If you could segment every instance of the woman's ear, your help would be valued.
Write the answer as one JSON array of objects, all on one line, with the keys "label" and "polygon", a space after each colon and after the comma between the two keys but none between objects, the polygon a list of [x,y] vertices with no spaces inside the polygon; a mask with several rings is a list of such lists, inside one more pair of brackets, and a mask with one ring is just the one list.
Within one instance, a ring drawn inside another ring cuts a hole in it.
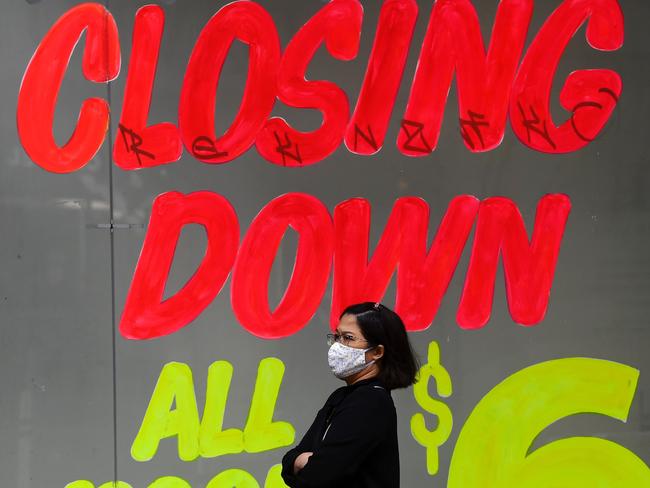
[{"label": "woman's ear", "polygon": [[383,357],[384,353],[384,346],[382,345],[378,345],[372,350],[371,355],[372,360],[378,360]]}]

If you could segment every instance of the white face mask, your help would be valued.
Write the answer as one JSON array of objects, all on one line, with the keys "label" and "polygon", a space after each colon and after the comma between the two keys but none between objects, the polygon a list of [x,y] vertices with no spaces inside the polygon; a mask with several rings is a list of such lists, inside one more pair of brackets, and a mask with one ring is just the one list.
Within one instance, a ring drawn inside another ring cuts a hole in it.
[{"label": "white face mask", "polygon": [[365,353],[372,348],[362,349],[355,348],[336,342],[328,349],[328,362],[333,374],[338,378],[343,379],[352,375],[364,369],[376,361],[373,360],[366,363]]}]

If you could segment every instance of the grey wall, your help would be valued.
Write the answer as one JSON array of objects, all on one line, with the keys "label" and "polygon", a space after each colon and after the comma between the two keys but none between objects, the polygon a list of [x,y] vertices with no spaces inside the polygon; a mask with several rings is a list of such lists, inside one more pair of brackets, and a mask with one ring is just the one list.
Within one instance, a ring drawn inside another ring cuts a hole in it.
[{"label": "grey wall", "polygon": [[[253,337],[238,324],[229,303],[229,284],[197,320],[174,335],[150,341],[126,341],[115,330],[142,244],[153,198],[164,191],[212,190],[228,198],[236,210],[244,233],[253,216],[271,199],[286,192],[306,192],[319,198],[331,210],[342,200],[361,195],[371,201],[373,213],[371,241],[376,243],[395,198],[405,195],[422,196],[431,206],[431,225],[434,230],[449,201],[456,195],[506,196],[518,203],[530,232],[538,200],[546,193],[562,192],[570,195],[573,207],[562,245],[547,317],[533,329],[515,325],[508,314],[502,276],[498,277],[491,321],[483,330],[463,331],[454,323],[469,255],[465,252],[435,321],[429,329],[409,335],[423,360],[430,340],[438,341],[455,390],[448,402],[455,420],[452,436],[441,449],[441,471],[434,479],[426,474],[425,450],[411,438],[408,419],[420,410],[410,389],[394,393],[398,412],[403,487],[445,486],[450,458],[459,430],[476,403],[496,384],[519,369],[550,359],[574,356],[601,358],[628,364],[642,371],[627,425],[596,415],[575,416],[553,425],[540,436],[535,445],[572,435],[592,435],[616,441],[650,464],[650,323],[650,260],[650,187],[648,123],[648,3],[640,0],[621,1],[626,18],[626,45],[616,53],[598,53],[585,44],[583,28],[569,48],[556,75],[555,101],[562,81],[573,69],[595,66],[616,69],[624,81],[623,95],[608,125],[596,140],[581,151],[559,156],[530,151],[507,129],[502,145],[489,153],[472,154],[463,147],[456,121],[456,95],[452,88],[438,149],[429,157],[413,159],[400,155],[394,143],[430,10],[429,2],[420,2],[420,14],[404,78],[383,150],[373,157],[354,156],[342,147],[326,161],[294,170],[266,163],[254,150],[227,164],[214,166],[197,162],[186,152],[176,164],[129,173],[111,165],[109,142],[84,169],[69,175],[52,175],[30,162],[16,135],[15,108],[20,79],[36,46],[51,24],[76,2],[4,1],[0,7],[0,129],[0,224],[2,231],[0,279],[0,473],[1,485],[22,488],[61,487],[76,479],[90,479],[98,486],[113,477],[144,488],[154,479],[168,474],[182,477],[201,488],[216,474],[233,466],[248,470],[262,484],[268,467],[280,461],[284,448],[260,454],[240,454],[185,463],[177,458],[175,440],[163,441],[156,457],[147,463],[134,462],[129,453],[162,365],[173,360],[190,364],[201,409],[208,365],[219,358],[231,361],[235,370],[224,427],[243,427],[258,364],[263,357],[278,356],[287,366],[274,418],[291,422],[300,437],[331,390],[341,385],[327,370],[324,335],[328,330],[330,286],[316,315],[302,331],[284,340],[268,341]],[[188,56],[204,23],[225,2],[163,1],[167,19],[149,121],[176,121],[179,93]],[[381,2],[364,1],[365,17],[358,59],[345,63],[333,60],[321,51],[310,66],[310,78],[336,81],[354,101],[362,80]],[[55,135],[64,142],[74,126],[81,100],[93,95],[107,96],[107,88],[82,79],[79,50],[75,52],[58,102]],[[142,2],[111,0],[109,7],[118,24],[122,46],[122,74],[110,87],[113,139],[116,132],[129,57],[133,15]],[[220,131],[236,112],[246,73],[246,49],[235,45],[225,65],[219,89]],[[324,4],[320,1],[271,0],[260,2],[276,21],[283,43]],[[177,290],[197,265],[206,239],[198,228],[183,231],[168,289]],[[290,235],[282,246],[271,281],[271,301],[278,301],[290,276],[296,242]],[[302,129],[312,129],[320,122],[316,112],[275,108]],[[559,1],[536,3],[529,41]],[[488,36],[496,7],[496,1],[474,1]],[[110,222],[111,214],[115,222],[134,226],[111,233],[100,225]],[[392,286],[384,302],[392,304]]]}]

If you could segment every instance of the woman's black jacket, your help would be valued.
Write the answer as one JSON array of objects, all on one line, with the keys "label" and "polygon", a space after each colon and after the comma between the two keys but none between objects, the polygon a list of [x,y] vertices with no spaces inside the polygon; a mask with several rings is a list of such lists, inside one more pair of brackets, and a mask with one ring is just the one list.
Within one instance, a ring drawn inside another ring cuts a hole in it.
[{"label": "woman's black jacket", "polygon": [[[282,477],[290,488],[399,488],[399,459],[395,408],[390,394],[377,379],[371,378],[338,389],[332,393],[299,444],[284,455],[282,463]],[[303,452],[314,452],[304,468],[294,475],[293,467],[296,457]]]}]

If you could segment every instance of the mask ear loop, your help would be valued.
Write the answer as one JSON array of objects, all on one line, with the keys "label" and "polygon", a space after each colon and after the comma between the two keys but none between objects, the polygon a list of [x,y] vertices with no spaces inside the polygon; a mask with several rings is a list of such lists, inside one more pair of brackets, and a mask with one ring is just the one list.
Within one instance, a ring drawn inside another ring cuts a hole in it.
[{"label": "mask ear loop", "polygon": [[[364,354],[369,351],[378,347],[378,345],[374,345],[369,347],[364,350]],[[366,363],[366,366],[368,366],[372,364],[377,362],[377,360],[376,359],[372,359]]]}]

